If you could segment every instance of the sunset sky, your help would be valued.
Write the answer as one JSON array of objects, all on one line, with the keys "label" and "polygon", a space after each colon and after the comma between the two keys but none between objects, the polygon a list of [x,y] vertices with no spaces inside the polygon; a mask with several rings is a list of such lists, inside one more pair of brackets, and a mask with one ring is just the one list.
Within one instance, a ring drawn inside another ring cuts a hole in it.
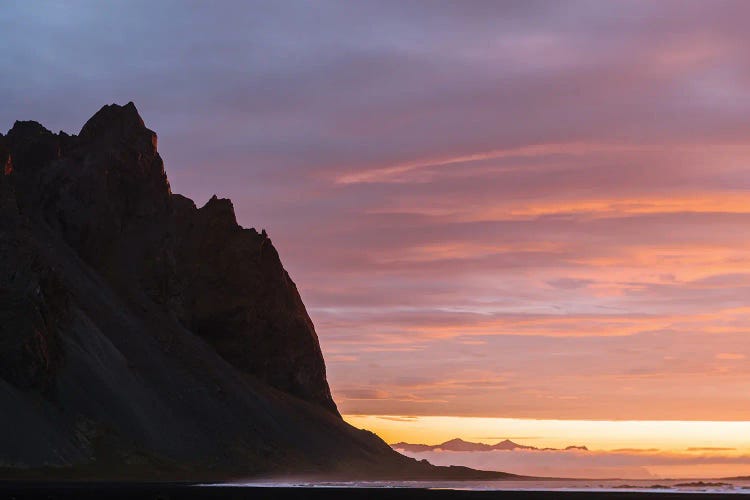
[{"label": "sunset sky", "polygon": [[[750,229],[750,3],[713,1],[591,2],[452,2],[432,1],[326,2],[225,2],[219,10],[211,2],[7,3],[2,6],[3,76],[0,80],[0,130],[8,130],[16,119],[35,119],[53,130],[75,132],[104,103],[134,101],[149,127],[156,131],[173,190],[204,204],[213,193],[233,200],[240,224],[266,229],[300,291],[320,337],[335,401],[348,419],[396,440],[475,438],[476,420],[453,419],[449,429],[427,418],[428,433],[415,429],[413,417],[472,417],[529,419],[549,441],[596,445],[599,449],[725,447],[750,455],[749,429],[724,443],[725,421],[750,420]],[[657,442],[624,423],[610,433],[639,441],[624,447],[593,432],[577,434],[543,423],[550,420],[694,420],[710,422],[696,427],[666,426]],[[514,435],[506,420],[493,420],[479,427],[490,437]]]}]

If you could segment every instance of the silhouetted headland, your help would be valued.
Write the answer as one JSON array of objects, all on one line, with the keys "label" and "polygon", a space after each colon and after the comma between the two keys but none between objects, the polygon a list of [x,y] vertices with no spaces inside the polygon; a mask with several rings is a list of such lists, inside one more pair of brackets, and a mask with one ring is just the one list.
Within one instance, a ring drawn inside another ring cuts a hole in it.
[{"label": "silhouetted headland", "polygon": [[[238,226],[231,201],[214,196],[200,209],[188,198],[171,192],[154,133],[146,127],[133,104],[104,106],[83,127],[78,135],[54,134],[35,121],[18,121],[0,141],[0,445],[0,462],[2,477],[61,479],[198,479],[288,474],[348,478],[503,478],[511,475],[453,467],[437,467],[399,455],[373,433],[353,428],[341,419],[330,392],[316,332],[294,284],[266,232]],[[210,182],[210,165],[206,165],[206,183]]]}]

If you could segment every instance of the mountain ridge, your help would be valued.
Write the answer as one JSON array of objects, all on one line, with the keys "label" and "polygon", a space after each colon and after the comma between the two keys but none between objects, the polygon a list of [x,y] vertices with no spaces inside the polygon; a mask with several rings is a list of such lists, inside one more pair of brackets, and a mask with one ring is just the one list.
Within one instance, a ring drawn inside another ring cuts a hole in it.
[{"label": "mountain ridge", "polygon": [[455,438],[439,444],[432,445],[401,442],[391,444],[390,446],[395,449],[416,453],[439,450],[446,451],[481,452],[502,450],[503,451],[523,450],[542,451],[568,451],[573,450],[588,451],[587,446],[573,445],[561,449],[548,447],[542,448],[515,443],[509,439],[505,439],[494,444],[466,441],[459,438]]},{"label": "mountain ridge", "polygon": [[84,125],[78,135],[54,134],[35,121],[17,121],[6,135],[0,134],[0,351],[0,474],[4,477],[185,478],[293,474],[319,474],[367,477],[511,477],[461,468],[441,468],[400,455],[371,432],[356,429],[342,420],[330,393],[317,335],[297,290],[267,234],[238,226],[231,201],[214,196],[200,209],[188,198],[172,193],[154,132],[146,127],[134,104],[104,106]]}]

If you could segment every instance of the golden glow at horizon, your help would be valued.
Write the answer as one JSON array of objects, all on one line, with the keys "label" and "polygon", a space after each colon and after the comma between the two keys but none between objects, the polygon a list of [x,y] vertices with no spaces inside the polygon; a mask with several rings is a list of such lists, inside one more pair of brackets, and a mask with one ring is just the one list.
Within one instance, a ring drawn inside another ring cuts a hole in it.
[{"label": "golden glow at horizon", "polygon": [[434,416],[354,415],[344,415],[344,419],[353,426],[370,430],[389,443],[404,441],[411,443],[438,444],[457,437],[468,441],[494,443],[506,438],[522,444],[543,447],[563,448],[572,445],[585,445],[591,450],[611,451],[616,450],[669,453],[689,453],[733,455],[747,455],[750,451],[750,421],[658,421],[568,420]]}]

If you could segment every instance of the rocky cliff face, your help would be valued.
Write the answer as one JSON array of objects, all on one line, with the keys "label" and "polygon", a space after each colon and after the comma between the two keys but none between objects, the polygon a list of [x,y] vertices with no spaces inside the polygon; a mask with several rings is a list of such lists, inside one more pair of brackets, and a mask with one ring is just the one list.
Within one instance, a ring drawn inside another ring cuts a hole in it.
[{"label": "rocky cliff face", "polygon": [[133,104],[105,106],[86,123],[78,136],[54,135],[35,122],[17,122],[5,139],[10,166],[4,181],[14,188],[19,214],[35,225],[44,224],[125,299],[147,298],[164,313],[179,320],[183,326],[208,341],[222,357],[237,368],[281,390],[336,411],[325,377],[325,367],[314,329],[295,286],[284,269],[268,236],[238,226],[230,200],[213,198],[199,210],[188,198],[171,194],[163,163],[156,149],[157,135],[146,127]]},{"label": "rocky cliff face", "polygon": [[267,234],[238,226],[231,201],[214,197],[201,209],[185,197],[171,193],[154,132],[147,129],[133,104],[105,106],[86,123],[78,135],[54,134],[36,122],[17,122],[5,137],[0,135],[0,407],[0,467],[87,467],[91,475],[116,475],[129,468],[149,470],[228,471],[245,474],[266,471],[399,470],[426,471],[427,466],[398,455],[374,435],[350,427],[340,419],[330,393],[316,333],[295,286]]},{"label": "rocky cliff face", "polygon": [[253,229],[244,229],[237,224],[231,200],[213,197],[199,210],[187,198],[175,197],[175,205],[179,214],[176,226],[179,245],[176,257],[178,276],[190,276],[180,294],[184,319],[189,328],[212,344],[222,357],[239,369],[257,376],[267,383],[296,396],[319,404],[335,413],[336,409],[327,384],[324,363],[315,331],[294,283],[282,266],[279,256],[265,232],[259,234]]}]

